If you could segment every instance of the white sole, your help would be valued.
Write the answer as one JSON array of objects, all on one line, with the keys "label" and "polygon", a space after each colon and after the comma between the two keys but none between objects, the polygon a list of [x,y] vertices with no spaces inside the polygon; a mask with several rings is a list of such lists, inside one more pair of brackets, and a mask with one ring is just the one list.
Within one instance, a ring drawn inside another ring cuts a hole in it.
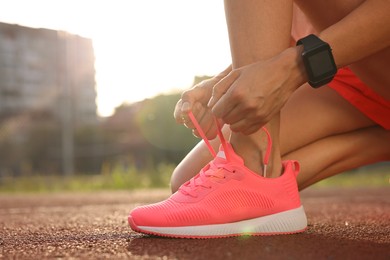
[{"label": "white sole", "polygon": [[173,237],[198,238],[227,237],[228,236],[253,235],[267,235],[286,234],[302,232],[307,228],[307,218],[303,206],[298,207],[298,208],[262,217],[232,223],[208,225],[194,226],[166,227],[137,226],[137,231],[150,234]]}]

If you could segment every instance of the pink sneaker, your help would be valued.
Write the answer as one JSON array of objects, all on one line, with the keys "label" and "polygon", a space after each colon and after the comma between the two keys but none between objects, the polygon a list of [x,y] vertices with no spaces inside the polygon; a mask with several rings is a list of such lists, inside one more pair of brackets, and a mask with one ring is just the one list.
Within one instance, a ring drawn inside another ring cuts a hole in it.
[{"label": "pink sneaker", "polygon": [[[189,181],[182,185],[178,191],[162,202],[135,208],[129,215],[128,220],[130,227],[137,232],[162,236],[184,238],[213,238],[246,235],[264,235],[285,234],[303,232],[307,226],[307,220],[303,207],[300,202],[296,179],[299,169],[299,164],[295,161],[283,161],[284,172],[279,178],[265,178],[253,172],[244,166],[243,159],[236,154],[230,144],[225,141],[221,133],[219,134],[222,144],[220,150],[213,160]],[[270,142],[265,162],[268,160],[270,149]]]}]

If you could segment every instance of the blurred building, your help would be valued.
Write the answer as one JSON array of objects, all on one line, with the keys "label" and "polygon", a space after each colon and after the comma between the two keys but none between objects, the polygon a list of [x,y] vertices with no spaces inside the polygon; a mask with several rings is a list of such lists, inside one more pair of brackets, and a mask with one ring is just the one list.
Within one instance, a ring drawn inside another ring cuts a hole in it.
[{"label": "blurred building", "polygon": [[0,120],[10,116],[26,113],[40,113],[49,114],[60,121],[77,125],[93,124],[97,122],[97,114],[95,82],[94,55],[92,40],[63,32],[45,29],[36,29],[15,25],[0,23]]}]

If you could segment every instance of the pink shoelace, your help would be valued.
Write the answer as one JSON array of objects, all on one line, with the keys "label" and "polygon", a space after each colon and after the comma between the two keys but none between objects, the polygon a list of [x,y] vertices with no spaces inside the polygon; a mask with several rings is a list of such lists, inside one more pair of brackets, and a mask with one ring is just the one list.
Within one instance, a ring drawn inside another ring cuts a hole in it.
[{"label": "pink shoelace", "polygon": [[[201,187],[209,189],[212,188],[210,180],[224,179],[226,171],[229,172],[234,173],[234,169],[229,164],[231,158],[229,154],[230,150],[227,146],[227,142],[224,137],[222,131],[222,127],[219,121],[214,117],[215,124],[217,125],[217,133],[220,140],[222,146],[224,150],[227,163],[216,163],[215,160],[212,161],[202,169],[198,175],[180,187],[180,191],[184,193],[193,197],[197,197],[197,187]],[[192,112],[190,111],[188,115],[195,127],[205,143],[213,157],[217,157],[217,154],[211,145],[205,134]],[[266,171],[272,147],[272,140],[270,134],[266,128],[262,126],[262,130],[266,133],[267,137],[267,147],[265,155],[263,159],[264,168],[263,171],[263,176],[266,177]]]},{"label": "pink shoelace", "polygon": [[204,167],[197,176],[191,179],[186,183],[179,188],[180,191],[185,194],[196,198],[198,195],[198,186],[206,189],[212,189],[212,182],[222,182],[225,180],[227,172],[231,173],[235,172],[233,168],[227,163],[216,163],[212,161]]},{"label": "pink shoelace", "polygon": [[[189,111],[188,115],[193,124],[205,143],[207,145],[208,149],[215,159],[216,153],[199,124],[192,112],[193,111]],[[268,130],[264,127],[262,127],[262,130],[266,133],[267,137],[267,147],[265,155],[263,159],[264,169],[263,168],[263,172],[264,178],[266,175],[266,171],[270,156],[272,147],[272,141],[271,136]],[[221,143],[224,149],[226,158],[228,162],[229,160],[229,149],[227,149],[227,142],[224,137],[222,131],[222,127],[217,119],[214,117],[215,124],[217,125],[217,133]]]}]

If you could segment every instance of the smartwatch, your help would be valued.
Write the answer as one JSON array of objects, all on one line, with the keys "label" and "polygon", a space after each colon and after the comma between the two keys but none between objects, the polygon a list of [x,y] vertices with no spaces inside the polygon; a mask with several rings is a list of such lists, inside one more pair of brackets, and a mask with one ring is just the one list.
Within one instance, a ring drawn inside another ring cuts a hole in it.
[{"label": "smartwatch", "polygon": [[325,42],[316,36],[311,34],[297,41],[297,45],[303,45],[303,51],[301,55],[303,60],[304,65],[308,78],[308,83],[314,88],[318,88],[330,82],[333,78],[337,72],[337,68],[333,57],[331,48],[328,43]]}]

